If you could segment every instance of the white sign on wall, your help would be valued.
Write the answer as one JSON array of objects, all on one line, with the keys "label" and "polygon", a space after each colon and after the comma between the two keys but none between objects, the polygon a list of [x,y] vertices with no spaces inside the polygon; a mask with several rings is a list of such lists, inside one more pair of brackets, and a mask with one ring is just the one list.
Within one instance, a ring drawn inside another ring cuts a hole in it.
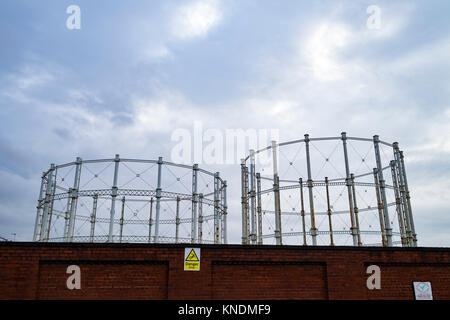
[{"label": "white sign on wall", "polygon": [[416,300],[433,300],[431,282],[413,282],[414,291]]}]

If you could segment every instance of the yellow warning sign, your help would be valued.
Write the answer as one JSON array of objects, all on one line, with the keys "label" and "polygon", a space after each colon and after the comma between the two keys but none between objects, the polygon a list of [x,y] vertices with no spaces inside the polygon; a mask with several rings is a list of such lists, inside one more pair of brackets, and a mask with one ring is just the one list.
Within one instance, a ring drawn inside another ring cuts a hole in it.
[{"label": "yellow warning sign", "polygon": [[200,248],[185,248],[184,265],[184,270],[187,271],[200,271]]},{"label": "yellow warning sign", "polygon": [[199,261],[199,260],[193,248],[190,252],[186,259],[186,261]]}]

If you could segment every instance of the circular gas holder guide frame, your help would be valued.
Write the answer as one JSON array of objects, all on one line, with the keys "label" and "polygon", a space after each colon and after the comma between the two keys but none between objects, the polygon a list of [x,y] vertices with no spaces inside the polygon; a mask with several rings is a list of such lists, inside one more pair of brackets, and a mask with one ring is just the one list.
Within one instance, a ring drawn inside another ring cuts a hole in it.
[{"label": "circular gas holder guide frame", "polygon": [[306,133],[303,139],[280,143],[273,141],[271,145],[256,151],[250,150],[249,156],[242,160],[241,168],[242,244],[283,244],[318,245],[391,246],[395,245],[416,246],[417,242],[412,213],[403,153],[396,142],[392,143],[381,141],[376,134],[372,139],[347,136],[344,131],[341,136],[320,138],[312,138]]},{"label": "circular gas holder guide frame", "polygon": [[[273,141],[271,145],[256,151],[251,150],[249,155],[241,161],[242,244],[273,244],[381,246],[416,246],[417,242],[403,154],[396,142],[388,143],[375,136],[371,139],[350,137],[343,133],[337,137],[311,138],[306,134],[303,139],[280,143]],[[111,159],[84,160],[77,158],[75,162],[52,166],[42,175],[33,240],[38,241],[74,242],[221,243],[227,243],[227,185],[218,172],[209,172],[196,165],[190,166],[164,161],[161,157],[157,160],[122,159],[117,155]]]},{"label": "circular gas holder guide frame", "polygon": [[226,183],[217,172],[213,173],[202,169],[197,165],[190,166],[164,161],[161,157],[157,160],[122,159],[117,155],[111,159],[84,160],[77,158],[75,162],[58,165],[52,164],[49,170],[43,173],[42,178],[33,237],[34,241],[77,242],[136,242],[159,243],[163,242],[178,243],[227,243],[227,218]]}]

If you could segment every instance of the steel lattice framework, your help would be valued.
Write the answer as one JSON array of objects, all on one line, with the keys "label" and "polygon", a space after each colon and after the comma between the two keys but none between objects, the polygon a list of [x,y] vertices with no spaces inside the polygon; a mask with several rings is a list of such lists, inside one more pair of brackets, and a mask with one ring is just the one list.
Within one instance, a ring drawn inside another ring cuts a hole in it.
[{"label": "steel lattice framework", "polygon": [[164,161],[161,157],[157,160],[124,159],[117,155],[111,159],[84,160],[77,158],[75,162],[58,165],[53,164],[42,175],[34,232],[33,241],[92,242],[145,242],[227,243],[227,185],[218,172],[213,173],[200,168],[197,164],[190,166]]},{"label": "steel lattice framework", "polygon": [[[306,133],[303,139],[280,143],[273,141],[271,145],[257,151],[251,150],[246,158],[242,159],[241,168],[242,244],[262,244],[269,239],[279,245],[291,242],[303,244],[344,244],[351,239],[354,246],[371,245],[393,246],[399,244],[403,246],[416,246],[417,242],[403,154],[397,142],[389,143],[380,140],[376,134],[372,139],[349,137],[344,131],[341,136],[320,138],[311,138]],[[271,175],[264,175],[264,167],[258,159],[266,156],[265,166],[272,170]],[[321,151],[322,144],[329,144],[331,152]],[[328,169],[329,176],[322,175]],[[284,151],[290,148],[290,153]]]}]

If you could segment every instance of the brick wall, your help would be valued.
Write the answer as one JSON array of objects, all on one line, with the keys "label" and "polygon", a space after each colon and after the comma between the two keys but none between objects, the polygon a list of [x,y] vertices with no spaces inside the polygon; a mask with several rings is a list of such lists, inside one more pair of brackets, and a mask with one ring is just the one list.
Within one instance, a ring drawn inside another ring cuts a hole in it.
[{"label": "brick wall", "polygon": [[[2,242],[0,246],[0,299],[217,299],[414,299],[412,281],[431,281],[434,299],[450,299],[450,248],[382,248],[275,246],[200,245],[201,261],[200,271],[183,271],[185,245],[107,244],[20,243]],[[366,268],[373,263],[381,267],[381,290],[368,290],[366,286]],[[81,290],[68,290],[65,282],[69,276],[66,272],[67,267],[74,264],[81,268]]]}]

